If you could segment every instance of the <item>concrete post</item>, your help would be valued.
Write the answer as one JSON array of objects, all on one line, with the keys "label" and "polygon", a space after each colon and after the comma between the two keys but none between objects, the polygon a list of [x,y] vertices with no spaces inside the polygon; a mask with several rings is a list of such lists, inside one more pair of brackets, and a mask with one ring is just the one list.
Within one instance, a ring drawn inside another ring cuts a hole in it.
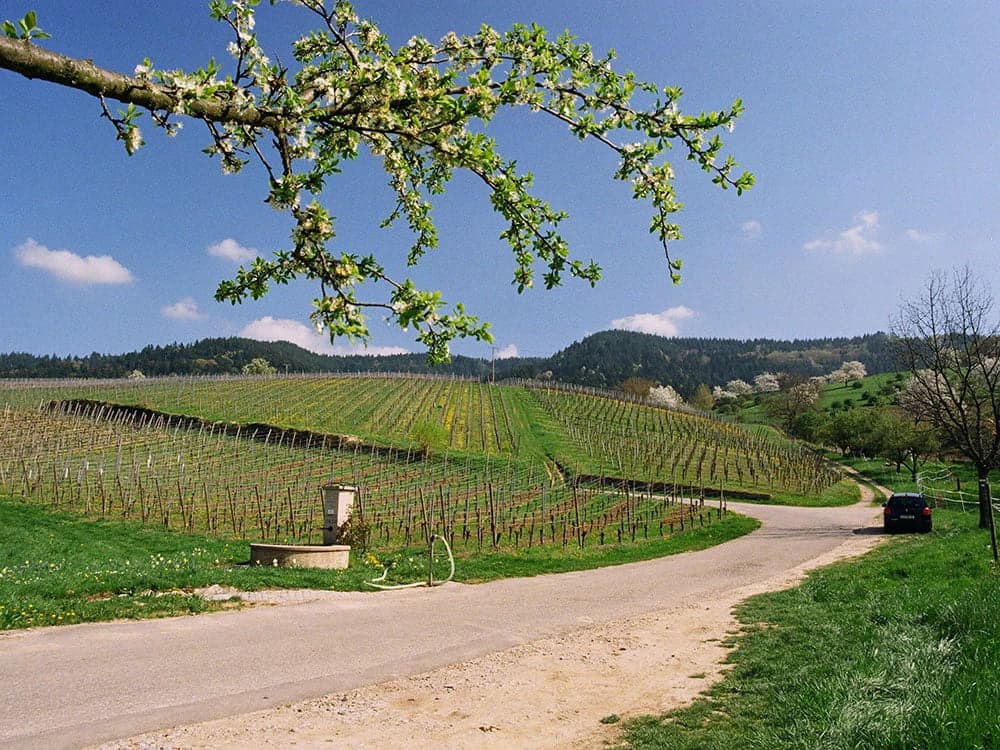
[{"label": "concrete post", "polygon": [[329,484],[322,487],[322,492],[324,511],[323,534],[323,545],[333,545],[338,544],[341,529],[348,518],[356,496],[357,487],[334,484]]}]

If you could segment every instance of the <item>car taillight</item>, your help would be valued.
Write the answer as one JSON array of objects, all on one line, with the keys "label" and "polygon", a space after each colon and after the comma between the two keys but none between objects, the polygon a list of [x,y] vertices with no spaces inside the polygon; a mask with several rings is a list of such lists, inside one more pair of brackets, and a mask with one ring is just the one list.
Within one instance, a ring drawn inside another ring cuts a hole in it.
[{"label": "car taillight", "polygon": [[932,514],[932,509],[929,507],[924,507],[922,511],[922,515],[925,517],[930,517]]},{"label": "car taillight", "polygon": [[891,510],[887,505],[884,509],[884,515],[887,516],[891,515],[892,511]]}]

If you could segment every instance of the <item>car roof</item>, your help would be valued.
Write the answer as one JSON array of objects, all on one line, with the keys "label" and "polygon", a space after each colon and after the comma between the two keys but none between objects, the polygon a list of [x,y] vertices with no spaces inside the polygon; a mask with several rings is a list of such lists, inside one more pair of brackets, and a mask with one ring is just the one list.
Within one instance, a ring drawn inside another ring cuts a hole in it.
[{"label": "car roof", "polygon": [[923,493],[915,492],[908,492],[904,493],[895,493],[890,497],[895,498],[922,498],[924,497]]}]

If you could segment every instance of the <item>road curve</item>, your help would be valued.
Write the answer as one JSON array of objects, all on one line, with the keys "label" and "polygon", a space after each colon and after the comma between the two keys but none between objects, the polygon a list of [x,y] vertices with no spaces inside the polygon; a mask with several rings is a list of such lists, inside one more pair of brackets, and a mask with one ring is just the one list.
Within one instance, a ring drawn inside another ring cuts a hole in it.
[{"label": "road curve", "polygon": [[378,593],[307,592],[299,603],[160,620],[79,625],[0,634],[0,747],[74,748],[158,729],[239,714],[415,674],[584,627],[722,596],[726,592],[760,584],[831,551],[858,533],[876,533],[877,510],[867,503],[840,508],[804,508],[730,503],[730,510],[757,517],[763,524],[756,532],[710,549],[609,568],[472,585],[451,584],[435,589],[415,589]]}]

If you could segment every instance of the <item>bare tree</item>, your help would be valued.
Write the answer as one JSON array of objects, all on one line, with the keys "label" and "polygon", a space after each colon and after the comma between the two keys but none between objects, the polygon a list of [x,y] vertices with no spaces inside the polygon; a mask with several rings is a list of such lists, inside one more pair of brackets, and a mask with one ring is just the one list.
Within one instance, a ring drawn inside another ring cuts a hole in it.
[{"label": "bare tree", "polygon": [[[991,291],[966,267],[947,274],[939,271],[930,277],[921,296],[901,304],[893,329],[903,361],[913,377],[902,404],[916,418],[928,421],[938,429],[945,441],[963,454],[976,468],[979,481],[980,527],[994,529],[988,472],[1000,466],[1000,438],[997,427],[1000,416],[1000,328]],[[994,558],[997,554],[994,530],[993,535]]]}]

